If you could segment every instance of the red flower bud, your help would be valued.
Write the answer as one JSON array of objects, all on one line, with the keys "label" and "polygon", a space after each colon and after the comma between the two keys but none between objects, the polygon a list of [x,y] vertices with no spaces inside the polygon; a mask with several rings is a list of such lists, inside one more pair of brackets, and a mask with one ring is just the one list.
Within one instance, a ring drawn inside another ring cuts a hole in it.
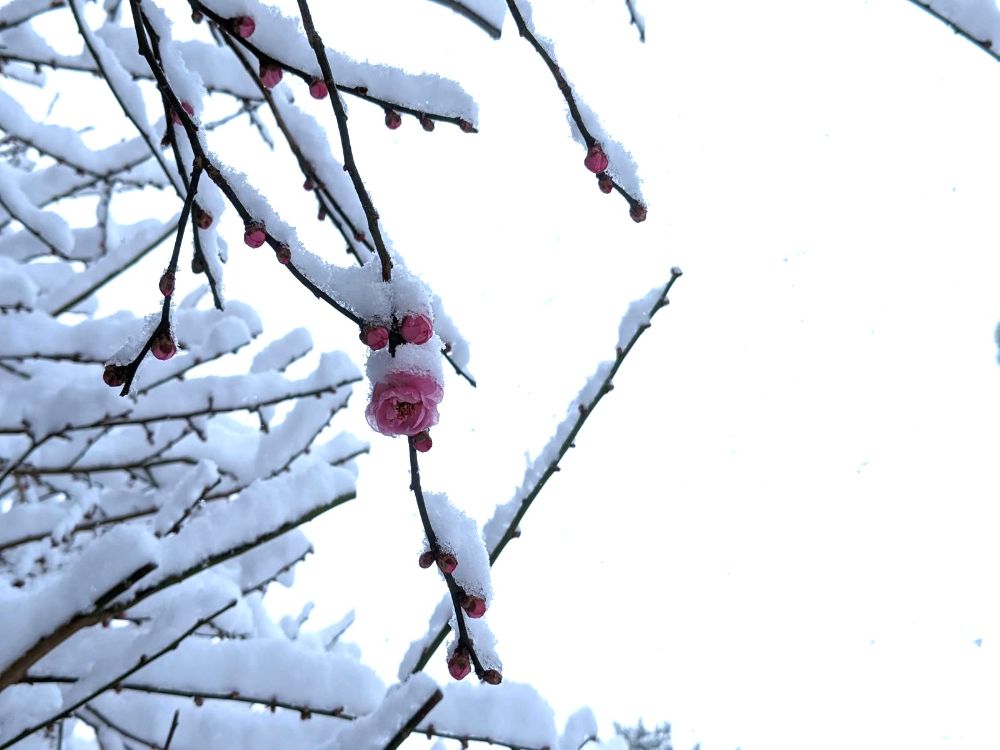
[{"label": "red flower bud", "polygon": [[418,344],[423,344],[427,342],[433,334],[433,328],[430,319],[426,316],[421,314],[405,316],[400,327],[400,332],[403,338],[407,343]]},{"label": "red flower bud", "polygon": [[643,204],[636,202],[630,206],[630,217],[637,223],[641,223],[647,218],[647,209]]},{"label": "red flower bud", "polygon": [[465,596],[462,602],[462,607],[470,618],[477,619],[481,618],[486,613],[486,604],[485,600],[479,597],[469,596]]},{"label": "red flower bud", "polygon": [[435,124],[433,120],[426,114],[422,114],[420,117],[420,123],[424,130],[428,132],[432,132],[435,128]]},{"label": "red flower bud", "polygon": [[436,561],[440,570],[446,574],[452,574],[458,565],[458,561],[453,554],[442,552],[438,556]]},{"label": "red flower bud", "polygon": [[267,63],[261,63],[259,70],[260,80],[264,87],[270,89],[274,87],[282,80],[283,74],[283,69],[275,65]]},{"label": "red flower bud", "polygon": [[462,650],[457,649],[448,661],[448,669],[451,676],[457,680],[463,680],[471,671],[471,666],[469,656]]},{"label": "red flower bud", "polygon": [[176,352],[176,346],[171,337],[167,334],[162,336],[152,343],[152,355],[157,359],[163,361],[170,359]]},{"label": "red flower bud", "polygon": [[483,674],[483,681],[491,685],[497,685],[501,683],[502,679],[502,674],[497,670],[491,669],[485,671]]},{"label": "red flower bud", "polygon": [[598,178],[598,186],[602,193],[608,194],[612,192],[614,186],[611,178],[605,173],[601,173]]},{"label": "red flower bud", "polygon": [[196,10],[192,12],[191,17],[193,23],[198,24],[202,22],[204,17],[200,11]]},{"label": "red flower bud", "polygon": [[191,267],[192,272],[196,274],[204,273],[206,269],[203,256],[199,253],[194,255],[192,258]]},{"label": "red flower bud", "polygon": [[254,19],[249,16],[243,16],[232,19],[233,31],[242,38],[248,38],[254,33],[256,26]]},{"label": "red flower bud", "polygon": [[288,245],[282,243],[275,252],[278,262],[286,266],[291,260],[291,251]]},{"label": "red flower bud", "polygon": [[303,189],[307,191],[312,191],[315,189],[315,185],[311,179],[307,177],[303,184]]},{"label": "red flower bud", "polygon": [[389,331],[385,326],[377,325],[364,328],[361,334],[361,340],[370,348],[377,351],[383,348],[388,344],[389,338]]},{"label": "red flower bud", "polygon": [[435,561],[435,555],[433,551],[429,550],[422,553],[419,558],[418,562],[421,568],[426,569],[430,567]]},{"label": "red flower bud", "polygon": [[199,229],[206,230],[212,226],[213,218],[211,214],[203,210],[199,210],[196,218],[196,222]]},{"label": "red flower bud", "polygon": [[414,448],[419,452],[426,452],[430,450],[433,444],[431,437],[427,431],[423,431],[414,436],[413,439]]},{"label": "red flower bud", "polygon": [[584,161],[585,167],[596,174],[604,171],[607,169],[609,162],[608,158],[599,144],[596,143],[588,149],[588,153]]},{"label": "red flower bud", "polygon": [[159,290],[164,297],[168,297],[174,292],[175,276],[173,273],[165,272],[161,277],[159,281]]},{"label": "red flower bud", "polygon": [[461,131],[465,133],[471,133],[476,131],[472,123],[468,121],[460,118],[458,124]]},{"label": "red flower bud", "polygon": [[310,82],[309,89],[310,95],[317,100],[325,98],[328,94],[328,88],[326,83],[322,80],[317,79]]},{"label": "red flower bud", "polygon": [[[190,116],[194,116],[194,111],[193,106],[184,100],[181,104],[183,110]],[[176,110],[171,110],[171,119],[173,123],[178,124],[182,123],[181,117]]]},{"label": "red flower bud", "polygon": [[126,377],[126,369],[120,365],[108,364],[105,368],[103,376],[104,382],[110,387],[119,387],[124,385]]},{"label": "red flower bud", "polygon": [[246,225],[244,237],[245,244],[252,248],[259,248],[266,242],[266,234],[263,223],[257,222],[252,222]]},{"label": "red flower bud", "polygon": [[394,110],[387,109],[385,113],[385,124],[390,130],[394,130],[400,127],[402,121],[399,113]]}]

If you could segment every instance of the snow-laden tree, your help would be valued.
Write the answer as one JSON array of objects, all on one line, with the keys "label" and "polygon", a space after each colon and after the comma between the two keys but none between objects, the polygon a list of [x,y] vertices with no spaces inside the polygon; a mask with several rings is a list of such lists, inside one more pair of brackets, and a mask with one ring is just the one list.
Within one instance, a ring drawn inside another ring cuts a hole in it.
[{"label": "snow-laden tree", "polygon": [[[467,344],[433,292],[406,268],[404,256],[389,243],[352,151],[344,98],[381,109],[390,130],[410,118],[429,131],[439,125],[477,132],[476,103],[458,85],[440,77],[357,61],[324,45],[306,0],[278,8],[252,0],[107,0],[100,6],[80,0],[13,0],[0,7],[0,132],[0,704],[0,747],[200,748],[393,748],[415,732],[445,740],[493,742],[504,747],[573,750],[595,740],[595,717],[584,709],[557,733],[551,709],[531,687],[505,677],[485,615],[492,604],[490,570],[573,441],[681,272],[674,270],[625,313],[615,357],[599,366],[515,494],[481,529],[442,493],[423,490],[418,454],[429,451],[448,372],[456,374],[450,387],[473,387]],[[402,660],[399,683],[387,688],[342,636],[351,618],[312,631],[303,626],[310,612],[275,624],[261,603],[264,589],[287,578],[312,548],[299,526],[355,497],[356,458],[368,445],[335,427],[356,383],[368,383],[367,420],[375,432],[408,442],[412,490],[426,537],[419,565],[439,570],[445,592],[426,633]],[[364,371],[345,353],[323,352],[302,372],[314,342],[305,327],[271,340],[244,365],[238,353],[263,333],[256,311],[224,294],[234,214],[237,244],[273,250],[275,272],[288,273],[369,349]],[[564,97],[586,169],[601,192],[618,194],[634,222],[647,216],[634,163],[577,95],[522,0],[445,3],[496,37],[508,12]],[[342,236],[353,266],[306,245],[268,200],[283,184],[254,185],[212,145],[245,119],[267,140],[275,127],[323,221]],[[149,316],[104,312],[106,287],[154,255],[163,259],[161,273],[129,282],[149,290]],[[103,103],[62,123],[37,116],[37,100],[71,86],[105,87]],[[455,682],[443,688],[421,671],[452,631],[443,659],[456,682],[473,673],[481,683]],[[294,99],[307,95],[332,104],[325,122],[307,113]],[[645,31],[633,3],[626,3],[632,22]],[[166,221],[146,206],[173,209]]]}]

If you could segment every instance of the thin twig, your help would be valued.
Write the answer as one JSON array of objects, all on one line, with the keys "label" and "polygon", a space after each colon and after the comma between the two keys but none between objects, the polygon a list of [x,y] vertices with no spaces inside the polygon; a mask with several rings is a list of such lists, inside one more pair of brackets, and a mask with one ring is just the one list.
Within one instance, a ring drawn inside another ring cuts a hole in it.
[{"label": "thin twig", "polygon": [[[567,104],[572,119],[584,140],[588,149],[598,144],[597,140],[590,132],[583,118],[574,94],[562,70],[544,46],[528,26],[515,0],[507,0],[508,7],[514,19],[520,36],[528,41],[547,66]],[[646,206],[628,192],[606,172],[599,174],[609,180],[612,186],[629,204],[634,219],[640,222],[639,215],[645,218]]]},{"label": "thin twig", "polygon": [[474,10],[459,0],[431,0],[450,9],[473,23],[491,37],[496,40],[501,38],[501,29],[494,25]]},{"label": "thin twig", "polygon": [[645,36],[645,25],[643,19],[638,13],[635,6],[635,0],[624,0],[628,9],[630,17],[630,24],[636,26],[639,33],[640,42],[644,43],[646,41]]},{"label": "thin twig", "polygon": [[[464,650],[469,656],[477,676],[483,681],[486,672],[476,651],[465,621],[465,613],[461,605],[465,593],[457,583],[452,574],[442,571],[451,597],[459,634],[458,648]],[[421,521],[428,543],[429,550],[437,556],[441,551],[427,511],[420,480],[418,459],[413,437],[407,437],[411,474],[411,489],[414,493]]]},{"label": "thin twig", "polygon": [[979,39],[947,17],[935,9],[927,2],[920,0],[909,0],[911,3],[924,11],[934,18],[946,25],[955,33],[969,41],[992,57],[995,60],[1000,61],[1000,54],[993,49],[993,41],[989,39]]},{"label": "thin twig", "polygon": [[175,734],[179,721],[179,709],[176,709],[173,715],[167,738],[164,745],[163,750],[169,750]]},{"label": "thin twig", "polygon": [[415,730],[417,726],[427,715],[443,698],[443,694],[440,689],[436,689],[431,695],[400,729],[388,742],[384,747],[384,750],[396,750],[409,735]]},{"label": "thin twig", "polygon": [[391,279],[392,263],[378,224],[379,216],[365,186],[355,161],[347,121],[347,115],[337,91],[337,87],[326,52],[325,46],[314,24],[307,0],[297,0],[308,42],[313,50],[329,91],[329,96],[337,123],[343,152],[345,170],[348,172],[366,216],[370,234],[374,241],[381,264],[382,280],[388,283]]}]

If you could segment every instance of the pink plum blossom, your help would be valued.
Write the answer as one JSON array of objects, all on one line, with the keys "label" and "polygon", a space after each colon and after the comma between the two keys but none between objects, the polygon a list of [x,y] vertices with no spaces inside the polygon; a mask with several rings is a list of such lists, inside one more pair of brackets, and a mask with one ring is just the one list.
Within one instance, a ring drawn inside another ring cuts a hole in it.
[{"label": "pink plum blossom", "polygon": [[389,374],[384,381],[375,384],[366,414],[370,426],[379,433],[389,436],[405,435],[412,436],[424,431],[436,424],[438,420],[437,407],[443,397],[443,388],[429,373],[398,372]]}]

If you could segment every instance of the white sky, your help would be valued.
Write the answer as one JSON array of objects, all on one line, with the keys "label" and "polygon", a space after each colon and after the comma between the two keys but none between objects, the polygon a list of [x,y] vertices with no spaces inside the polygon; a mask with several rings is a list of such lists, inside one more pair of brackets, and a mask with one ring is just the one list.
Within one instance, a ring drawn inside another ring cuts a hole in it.
[{"label": "white sky", "polygon": [[[1000,617],[996,504],[1000,375],[993,333],[1000,314],[996,225],[1000,65],[903,0],[642,2],[649,42],[642,47],[616,0],[536,1],[536,25],[551,32],[570,78],[638,160],[651,210],[645,225],[633,225],[622,200],[599,194],[565,123],[563,103],[539,61],[509,23],[499,44],[430,2],[370,1],[315,9],[326,41],[360,57],[434,71],[461,81],[481,102],[481,134],[472,137],[445,126],[425,135],[411,119],[393,134],[383,128],[380,111],[349,101],[358,162],[395,245],[432,286],[471,341],[478,391],[452,378],[422,471],[427,488],[446,492],[481,520],[519,484],[525,453],[537,451],[596,362],[613,354],[619,313],[679,264],[686,274],[551,484],[498,564],[490,623],[500,640],[505,679],[533,683],[562,717],[590,704],[603,722],[672,721],[678,750],[840,748],[987,748],[1000,746]],[[319,552],[299,569],[296,589],[272,596],[281,612],[314,597],[320,625],[356,607],[352,637],[387,681],[444,591],[437,577],[415,565],[422,537],[408,485],[404,444],[372,435],[373,455],[362,461],[359,499],[310,526]],[[273,259],[240,246],[234,223],[228,295],[256,302],[272,335],[306,324],[321,344],[363,354],[352,328],[274,272]],[[309,230],[315,203],[292,190],[278,190],[278,163],[233,137],[213,145],[234,164],[247,166],[313,248],[339,260],[343,245],[325,227]],[[355,399],[351,427],[365,437],[361,391]],[[151,302],[121,287],[122,303]],[[431,673],[447,680],[440,654]],[[161,262],[147,268],[151,290]]]}]

